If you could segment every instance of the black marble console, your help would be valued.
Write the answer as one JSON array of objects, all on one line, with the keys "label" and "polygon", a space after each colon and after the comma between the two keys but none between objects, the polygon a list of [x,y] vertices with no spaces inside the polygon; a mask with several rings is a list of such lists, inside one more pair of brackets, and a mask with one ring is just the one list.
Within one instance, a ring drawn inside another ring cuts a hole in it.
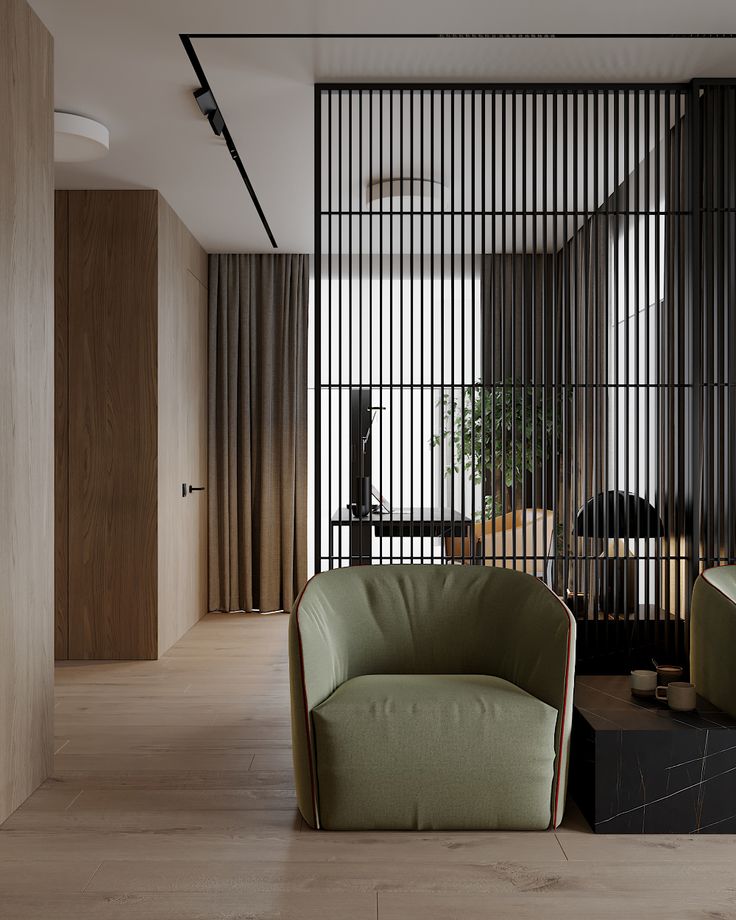
[{"label": "black marble console", "polygon": [[577,676],[570,765],[570,794],[596,833],[736,833],[736,721],[699,697],[697,710],[691,713],[673,713],[665,703],[632,698],[627,676]]}]

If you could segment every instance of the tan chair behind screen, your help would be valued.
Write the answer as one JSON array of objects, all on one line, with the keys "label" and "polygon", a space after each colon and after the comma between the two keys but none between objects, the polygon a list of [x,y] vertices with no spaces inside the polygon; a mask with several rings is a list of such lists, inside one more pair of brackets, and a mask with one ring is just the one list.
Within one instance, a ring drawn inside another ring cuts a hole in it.
[{"label": "tan chair behind screen", "polygon": [[451,563],[468,564],[479,564],[507,568],[544,578],[552,541],[554,515],[552,511],[545,509],[520,509],[474,525],[473,538],[445,538],[446,560]]}]

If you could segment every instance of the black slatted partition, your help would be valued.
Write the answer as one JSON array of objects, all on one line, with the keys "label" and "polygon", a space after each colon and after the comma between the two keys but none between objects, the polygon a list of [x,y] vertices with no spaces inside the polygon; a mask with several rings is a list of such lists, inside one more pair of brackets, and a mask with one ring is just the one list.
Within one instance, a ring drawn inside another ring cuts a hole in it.
[{"label": "black slatted partition", "polygon": [[580,622],[580,659],[597,668],[645,661],[652,653],[682,659],[692,577],[703,566],[736,559],[736,466],[734,288],[736,98],[731,84],[701,83],[684,86],[317,86],[315,150],[315,568],[405,562],[501,565],[536,574],[567,600]]}]

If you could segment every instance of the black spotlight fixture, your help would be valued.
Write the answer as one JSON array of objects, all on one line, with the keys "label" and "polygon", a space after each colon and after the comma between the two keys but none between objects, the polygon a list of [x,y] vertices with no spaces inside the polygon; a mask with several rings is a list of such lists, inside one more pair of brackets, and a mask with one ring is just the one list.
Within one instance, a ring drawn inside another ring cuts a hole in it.
[{"label": "black spotlight fixture", "polygon": [[224,121],[210,88],[200,88],[193,93],[195,99],[201,111],[207,118],[213,131],[218,137],[222,135],[224,125]]}]

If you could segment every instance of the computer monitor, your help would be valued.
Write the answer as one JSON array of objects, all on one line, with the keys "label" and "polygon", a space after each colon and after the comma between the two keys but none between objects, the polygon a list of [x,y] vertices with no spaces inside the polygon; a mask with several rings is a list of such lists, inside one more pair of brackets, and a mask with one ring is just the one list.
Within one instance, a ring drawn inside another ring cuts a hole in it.
[{"label": "computer monitor", "polygon": [[363,516],[369,514],[371,501],[371,485],[372,449],[371,440],[368,436],[371,420],[372,393],[370,389],[352,389],[350,393],[350,459],[349,468],[350,490],[350,509],[363,509],[357,516]]}]

